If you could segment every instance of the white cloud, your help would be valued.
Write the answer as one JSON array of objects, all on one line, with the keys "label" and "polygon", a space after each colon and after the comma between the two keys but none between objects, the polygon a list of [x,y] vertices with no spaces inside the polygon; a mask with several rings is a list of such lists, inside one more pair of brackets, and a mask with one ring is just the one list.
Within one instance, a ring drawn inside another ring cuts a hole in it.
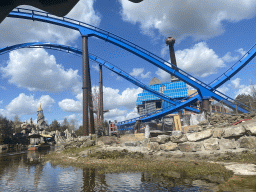
[{"label": "white cloud", "polygon": [[[42,41],[53,42],[61,44],[69,44],[74,42],[81,34],[77,31],[73,30],[54,25],[41,22],[22,19],[11,18],[7,18],[1,23],[0,30],[0,42],[1,46],[10,45],[20,43],[38,41]],[[94,7],[93,9],[94,0],[80,0],[76,5],[70,12],[66,17],[67,17],[84,22],[97,26],[99,25],[100,21],[100,17],[95,12]],[[19,6],[23,8],[36,9],[36,8],[28,6]]]},{"label": "white cloud", "polygon": [[231,83],[234,88],[235,89],[239,89],[244,88],[244,85],[240,85],[240,83],[241,79],[239,78],[235,78],[237,79],[231,80]]},{"label": "white cloud", "polygon": [[68,112],[72,112],[81,113],[82,111],[82,102],[80,101],[76,101],[72,99],[65,99],[59,102],[58,103],[59,106],[63,111]]},{"label": "white cloud", "polygon": [[[240,84],[241,82],[240,83],[241,79],[239,78],[235,78],[237,79],[232,80],[230,86],[232,86],[234,90],[237,90],[233,93],[235,93],[235,97],[240,94],[252,95],[256,87],[254,85],[248,85]],[[254,88],[252,87],[254,86]]]},{"label": "white cloud", "polygon": [[244,49],[242,48],[239,49],[235,51],[241,54],[241,56],[242,56],[246,54],[246,51],[242,50]]},{"label": "white cloud", "polygon": [[51,110],[52,104],[55,103],[54,99],[53,99],[48,95],[43,95],[39,98],[41,99],[34,99],[34,95],[28,96],[23,93],[22,92],[19,96],[14,99],[7,105],[5,110],[2,110],[2,114],[3,113],[7,116],[9,116],[13,114],[26,115],[28,115],[35,114],[40,103],[41,103],[42,109],[47,112],[50,112]]},{"label": "white cloud", "polygon": [[162,1],[148,0],[144,1],[138,4],[134,4],[126,0],[119,0],[121,4],[122,8],[121,12],[123,20],[130,22],[134,24],[139,23],[143,33],[153,35],[155,29],[159,31],[159,33],[167,37],[171,35],[178,40],[183,39],[189,35],[198,39],[212,37],[223,33],[224,29],[222,25],[222,21],[235,22],[254,17],[256,4],[254,0],[242,0],[238,1],[222,0],[195,1],[187,0],[182,1],[172,0],[160,0]]},{"label": "white cloud", "polygon": [[7,90],[6,87],[2,86],[0,86],[1,89],[6,90]]},{"label": "white cloud", "polygon": [[[194,45],[191,49],[178,50],[176,53],[177,66],[183,70],[191,74],[191,73],[197,76],[204,77],[217,73],[218,68],[222,68],[225,67],[224,61],[220,58],[216,54],[212,49],[208,48],[207,44],[204,42],[198,42],[200,43]],[[160,69],[159,68],[156,72],[156,73],[159,77],[161,80],[165,81],[169,80],[170,76],[169,74],[164,71]]]},{"label": "white cloud", "polygon": [[1,100],[0,103],[1,105],[3,102],[3,100]]},{"label": "white cloud", "polygon": [[217,90],[224,94],[226,94],[229,89],[228,87],[224,86],[221,87],[217,89]]},{"label": "white cloud", "polygon": [[129,74],[135,77],[140,77],[144,79],[145,78],[149,78],[151,74],[151,72],[146,72],[148,73],[143,74],[144,70],[144,68],[133,68],[132,72]]},{"label": "white cloud", "polygon": [[134,118],[139,116],[137,112],[137,110],[135,107],[132,111],[128,112],[127,110],[113,109],[109,111],[110,112],[104,114],[104,119],[108,121],[110,120],[113,121],[115,120],[119,121],[117,122],[122,121]]},{"label": "white cloud", "polygon": [[93,64],[92,67],[95,71],[99,71],[99,65],[95,64]]},{"label": "white cloud", "polygon": [[171,74],[170,74],[159,68],[158,69],[155,73],[161,81],[162,82],[166,82],[171,80],[170,76],[171,78]]},{"label": "white cloud", "polygon": [[49,55],[44,49],[34,49],[30,50],[17,50],[10,52],[9,56],[10,60],[7,62],[7,66],[0,68],[2,71],[4,77],[9,78],[8,82],[14,84],[19,87],[25,88],[31,91],[38,91],[36,90],[45,91],[50,91],[54,92],[64,90],[62,89],[71,88],[76,94],[80,89],[81,85],[80,78],[78,74],[78,70],[69,69],[65,70],[62,65],[56,63],[55,57],[53,55]]},{"label": "white cloud", "polygon": [[231,52],[229,52],[225,54],[222,58],[222,60],[226,62],[231,62],[236,61],[240,58],[237,56],[233,57],[231,56]]},{"label": "white cloud", "polygon": [[[128,109],[133,109],[136,104],[136,102],[138,94],[142,92],[142,88],[132,89],[128,88],[125,90],[120,94],[118,89],[113,89],[109,87],[104,87],[103,85],[103,94],[104,109],[112,110],[120,107],[124,107]],[[82,113],[82,100],[83,96],[82,93],[81,93],[76,96],[77,100],[76,101],[72,99],[65,99],[61,101],[58,103],[60,107],[63,111],[68,112]],[[97,85],[95,90],[98,90],[98,86]],[[93,91],[95,88],[96,87],[92,87]]]}]

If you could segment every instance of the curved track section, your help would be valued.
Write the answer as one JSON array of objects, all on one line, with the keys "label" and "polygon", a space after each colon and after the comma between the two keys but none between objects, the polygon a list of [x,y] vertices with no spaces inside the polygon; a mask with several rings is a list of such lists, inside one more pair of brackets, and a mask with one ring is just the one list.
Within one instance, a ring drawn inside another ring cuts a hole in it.
[{"label": "curved track section", "polygon": [[[248,53],[245,58],[236,65],[232,67],[225,73],[209,85],[206,84],[180,69],[176,71],[170,67],[172,64],[166,61],[142,48],[122,38],[108,32],[85,23],[64,17],[59,17],[53,16],[48,13],[44,12],[18,8],[13,11],[9,14],[9,17],[20,18],[32,20],[40,21],[57,25],[80,31],[81,35],[94,36],[109,42],[122,48],[148,61],[158,67],[182,80],[191,86],[197,89],[200,94],[188,100],[195,100],[207,99],[211,97],[218,101],[222,101],[226,105],[234,109],[237,106],[233,103],[238,103],[237,110],[246,113],[249,111],[241,107],[250,108],[246,106],[241,104],[240,104],[229,97],[216,90],[216,89],[222,85],[232,77],[244,67],[248,63],[255,57],[256,49],[253,47]],[[185,106],[186,102],[179,105]],[[169,111],[175,110],[171,108]]]},{"label": "curved track section", "polygon": [[[142,83],[138,80],[120,69],[106,61],[94,55],[90,54],[89,53],[89,58],[95,62],[96,62],[101,65],[102,65],[113,72],[129,81],[134,84],[146,90],[160,98],[166,101],[175,105],[179,104],[179,102],[176,102],[167,96],[158,92],[154,90]],[[13,50],[24,48],[44,48],[53,49],[61,51],[66,51],[67,53],[71,53],[75,54],[79,56],[82,56],[82,51],[76,48],[68,46],[56,44],[39,42],[35,42],[33,43],[29,43],[19,44],[2,48],[0,50],[0,55],[9,52]],[[199,111],[200,110],[189,107],[185,107],[186,109],[194,112],[199,113]]]},{"label": "curved track section", "polygon": [[[234,104],[234,100],[218,91],[214,88],[193,77],[193,76],[178,68],[175,70],[171,68],[172,64],[166,61],[144,49],[124,39],[113,34],[85,23],[68,18],[64,17],[57,17],[45,12],[19,8],[17,8],[9,14],[8,17],[21,18],[35,21],[39,21],[53,24],[76,30],[80,31],[81,35],[89,36],[94,36],[109,42],[122,48],[144,59],[165,71],[175,76],[198,90],[198,92],[201,98],[199,99],[204,99],[213,98],[218,101],[222,101],[225,105],[229,106],[234,109],[236,107]],[[242,112],[247,113],[249,111],[242,108],[242,107],[238,106],[237,109]]]}]

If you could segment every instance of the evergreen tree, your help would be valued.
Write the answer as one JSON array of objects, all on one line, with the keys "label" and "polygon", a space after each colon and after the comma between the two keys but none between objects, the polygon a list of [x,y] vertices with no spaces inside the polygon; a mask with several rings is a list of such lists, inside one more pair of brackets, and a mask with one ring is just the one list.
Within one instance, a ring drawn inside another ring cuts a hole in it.
[{"label": "evergreen tree", "polygon": [[60,132],[60,124],[55,118],[54,122],[53,120],[50,126],[51,131],[54,131],[59,130]]}]

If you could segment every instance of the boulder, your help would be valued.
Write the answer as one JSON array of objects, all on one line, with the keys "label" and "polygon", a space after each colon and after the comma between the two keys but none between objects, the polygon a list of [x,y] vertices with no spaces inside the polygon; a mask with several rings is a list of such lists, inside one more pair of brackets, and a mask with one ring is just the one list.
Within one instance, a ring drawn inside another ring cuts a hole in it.
[{"label": "boulder", "polygon": [[159,142],[159,138],[157,137],[151,137],[150,140],[150,142]]},{"label": "boulder", "polygon": [[81,136],[77,138],[78,141],[82,141],[82,142],[86,141],[90,139],[90,136]]},{"label": "boulder", "polygon": [[213,128],[213,133],[212,137],[215,138],[219,138],[220,139],[222,137],[223,133],[223,129],[221,128],[215,128],[214,130]]},{"label": "boulder", "polygon": [[219,140],[219,144],[221,149],[236,149],[238,147],[237,144],[234,139],[230,140],[231,139],[225,139],[223,138]]},{"label": "boulder", "polygon": [[131,147],[135,147],[140,145],[140,142],[138,141],[127,141],[123,143],[122,146]]},{"label": "boulder", "polygon": [[159,140],[158,142],[161,144],[168,143],[166,142],[170,141],[170,136],[168,135],[159,135],[157,136]]},{"label": "boulder", "polygon": [[241,149],[242,148],[255,149],[256,147],[256,137],[244,137],[239,139]]},{"label": "boulder", "polygon": [[182,143],[187,141],[188,140],[186,135],[181,135],[183,134],[179,135],[176,135],[178,136],[172,135],[170,138],[170,140],[174,143]]},{"label": "boulder", "polygon": [[104,146],[104,145],[103,141],[99,141],[98,140],[97,145]]},{"label": "boulder", "polygon": [[204,146],[205,150],[219,150],[220,148],[219,143],[217,138],[211,138],[204,141]]},{"label": "boulder", "polygon": [[160,150],[160,146],[159,146],[158,142],[151,142],[147,144],[147,148],[153,151],[159,151]]},{"label": "boulder", "polygon": [[187,143],[182,143],[178,144],[178,146],[181,152],[192,152],[201,151],[202,149],[202,143],[194,142],[185,142]]},{"label": "boulder", "polygon": [[167,142],[169,143],[167,143],[160,145],[160,149],[166,151],[173,151],[178,149],[178,147],[177,143]]},{"label": "boulder", "polygon": [[80,148],[83,147],[89,147],[95,145],[95,140],[89,140],[85,142],[80,146]]},{"label": "boulder", "polygon": [[208,138],[212,136],[212,130],[208,129],[210,130],[207,130],[195,133],[188,133],[187,136],[188,141],[197,141]]},{"label": "boulder", "polygon": [[206,120],[202,121],[197,125],[201,125],[199,126],[204,125],[208,125],[208,121]]},{"label": "boulder", "polygon": [[244,127],[246,131],[250,132],[252,135],[256,135],[256,123],[254,122],[249,123],[243,124],[243,128]]},{"label": "boulder", "polygon": [[223,137],[225,138],[237,136],[241,136],[245,134],[245,129],[242,125],[238,125],[236,126],[231,126],[224,129],[223,130]]}]

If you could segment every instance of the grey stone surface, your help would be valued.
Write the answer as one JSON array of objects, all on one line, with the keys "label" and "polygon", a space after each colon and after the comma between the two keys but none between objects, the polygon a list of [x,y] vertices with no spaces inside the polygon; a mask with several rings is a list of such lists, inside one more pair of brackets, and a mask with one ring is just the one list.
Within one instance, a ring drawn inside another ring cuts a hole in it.
[{"label": "grey stone surface", "polygon": [[184,134],[180,131],[172,131],[172,136],[174,136],[179,137],[183,135]]},{"label": "grey stone surface", "polygon": [[170,138],[170,140],[175,143],[182,143],[187,141],[188,140],[186,135],[184,134],[182,135],[176,135],[178,136],[172,135]]},{"label": "grey stone surface", "polygon": [[89,140],[90,138],[90,136],[81,136],[76,139],[79,141],[84,141],[82,142]]},{"label": "grey stone surface", "polygon": [[208,129],[210,130],[207,130],[195,133],[188,133],[186,134],[187,136],[188,141],[197,141],[208,138],[212,136],[212,130]]},{"label": "grey stone surface", "polygon": [[235,149],[239,146],[238,145],[233,138],[232,140],[230,139],[225,139],[223,138],[219,140],[220,149]]},{"label": "grey stone surface", "polygon": [[159,138],[157,137],[151,137],[150,140],[150,142],[159,142]]},{"label": "grey stone surface", "polygon": [[252,135],[256,135],[256,122],[250,122],[252,123],[242,124],[246,131],[249,131]]},{"label": "grey stone surface", "polygon": [[202,143],[198,142],[185,142],[187,143],[182,143],[178,144],[178,146],[181,152],[191,152],[202,151]]},{"label": "grey stone surface", "polygon": [[170,136],[168,135],[159,135],[157,136],[159,140],[158,142],[161,144],[168,143],[166,142],[170,141]]},{"label": "grey stone surface", "polygon": [[211,138],[204,141],[204,146],[205,150],[219,150],[220,148],[219,143],[217,138]]},{"label": "grey stone surface", "polygon": [[157,142],[151,142],[147,144],[147,148],[153,151],[159,151],[160,149],[159,143]]},{"label": "grey stone surface", "polygon": [[178,149],[178,147],[177,143],[167,142],[169,143],[167,143],[160,145],[160,149],[166,151],[173,151]]},{"label": "grey stone surface", "polygon": [[202,121],[197,125],[208,125],[208,121],[206,120]]},{"label": "grey stone surface", "polygon": [[241,136],[245,134],[245,129],[242,125],[239,125],[235,126],[231,126],[223,129],[223,136],[224,138],[236,136]]},{"label": "grey stone surface", "polygon": [[213,133],[212,137],[215,138],[219,138],[220,139],[222,137],[223,133],[223,129],[221,128],[215,128],[214,130],[213,128]]},{"label": "grey stone surface", "polygon": [[89,147],[95,145],[95,140],[89,140],[85,142],[79,147]]},{"label": "grey stone surface", "polygon": [[241,149],[242,148],[255,149],[256,147],[256,137],[244,137],[239,139]]},{"label": "grey stone surface", "polygon": [[140,144],[140,142],[136,141],[127,141],[123,143],[122,146],[131,147],[129,146],[134,147],[141,145]]}]

